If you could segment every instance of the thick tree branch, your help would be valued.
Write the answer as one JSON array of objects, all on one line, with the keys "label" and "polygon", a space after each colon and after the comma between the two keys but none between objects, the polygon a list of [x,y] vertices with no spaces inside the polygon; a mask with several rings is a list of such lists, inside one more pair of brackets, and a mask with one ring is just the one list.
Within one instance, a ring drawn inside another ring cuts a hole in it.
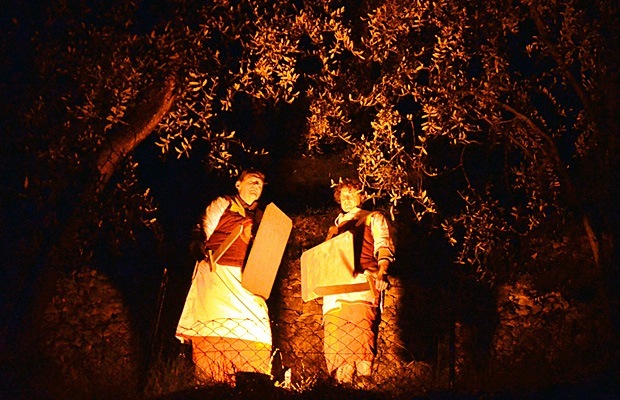
[{"label": "thick tree branch", "polygon": [[128,129],[118,132],[103,149],[99,153],[96,167],[99,173],[99,191],[104,188],[124,157],[132,151],[145,139],[149,136],[169,111],[175,99],[174,91],[175,87],[175,82],[173,78],[169,78],[161,89],[157,90],[143,106],[138,110],[136,110],[139,120],[135,123],[129,125]]}]

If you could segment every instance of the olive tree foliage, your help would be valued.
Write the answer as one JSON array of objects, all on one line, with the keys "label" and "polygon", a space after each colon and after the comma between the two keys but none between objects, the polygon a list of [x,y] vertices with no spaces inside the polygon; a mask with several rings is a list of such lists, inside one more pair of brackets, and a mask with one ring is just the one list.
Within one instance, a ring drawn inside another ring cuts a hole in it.
[{"label": "olive tree foliage", "polygon": [[[569,212],[582,220],[584,235],[588,238],[595,264],[599,263],[599,236],[606,226],[592,227],[590,210],[599,215],[609,211],[611,187],[605,179],[584,187],[584,176],[595,177],[591,167],[612,177],[617,146],[613,140],[615,105],[607,98],[614,98],[613,67],[616,10],[612,2],[563,2],[510,1],[487,3],[451,1],[371,1],[360,4],[337,2],[304,2],[289,31],[302,33],[297,39],[309,56],[316,58],[321,70],[306,78],[311,82],[304,94],[310,102],[306,141],[309,151],[340,141],[346,143],[350,160],[357,165],[359,176],[375,196],[388,198],[393,205],[408,201],[419,219],[430,213],[442,212],[447,239],[459,249],[457,262],[477,266],[480,273],[494,279],[485,258],[494,253],[510,253],[511,238],[527,234],[548,219]],[[461,201],[457,212],[440,211],[426,186],[435,179],[457,169],[465,183],[454,187],[454,201]],[[467,155],[491,153],[499,149],[503,154],[496,171],[479,171],[490,166]],[[455,162],[439,153],[451,148],[461,155]],[[280,41],[282,50],[296,36],[288,34]],[[484,179],[472,179],[481,172],[487,175]]]},{"label": "olive tree foliage", "polygon": [[[605,86],[613,72],[608,69],[613,52],[614,5],[604,2],[556,2],[510,1],[487,4],[454,1],[418,2],[386,1],[369,13],[366,34],[360,38],[359,55],[380,65],[380,72],[369,93],[349,96],[350,100],[376,113],[370,131],[354,146],[360,173],[371,188],[387,193],[394,203],[404,197],[413,197],[418,215],[436,210],[427,198],[424,183],[411,184],[412,172],[419,171],[430,177],[446,173],[442,168],[430,168],[431,145],[441,139],[461,152],[462,158],[458,166],[466,183],[457,193],[463,204],[459,212],[446,218],[443,226],[450,242],[461,247],[457,261],[482,267],[491,252],[509,252],[510,237],[524,235],[552,216],[569,211],[581,218],[596,264],[599,259],[598,239],[584,210],[594,205],[585,201],[590,196],[603,203],[593,207],[609,205],[610,187],[601,179],[596,194],[581,185],[579,174],[592,174],[587,169],[592,159],[601,157],[604,161],[596,166],[611,174],[615,144],[612,140],[614,107],[603,100],[612,93]],[[468,175],[477,169],[476,160],[464,163],[469,150],[476,147],[501,148],[504,154],[497,177],[477,183]],[[406,114],[398,104],[410,96],[419,110],[417,114]],[[494,272],[478,268],[484,274]]]},{"label": "olive tree foliage", "polygon": [[[195,26],[189,26],[178,40],[189,45],[183,59],[181,99],[160,128],[160,145],[163,152],[173,150],[185,156],[197,140],[204,140],[213,146],[212,163],[234,168],[230,145],[245,146],[225,129],[226,113],[235,107],[235,99],[242,93],[258,104],[306,103],[308,115],[303,141],[308,155],[336,148],[355,166],[369,193],[394,205],[410,204],[417,219],[438,213],[448,241],[458,248],[457,262],[474,266],[491,281],[494,274],[486,261],[490,254],[510,254],[512,238],[526,235],[547,220],[569,213],[581,220],[595,263],[599,264],[599,241],[606,224],[592,225],[592,216],[606,215],[612,202],[610,182],[602,179],[592,183],[596,171],[613,174],[617,146],[610,132],[616,131],[615,112],[613,75],[616,5],[606,1],[500,1],[489,4],[457,0],[431,1],[305,1],[273,2],[256,0],[239,2],[215,1],[197,11]],[[430,187],[447,175],[452,198],[450,207],[439,206]]]},{"label": "olive tree foliage", "polygon": [[[135,127],[149,118],[139,115],[140,110],[149,109],[147,94],[161,93],[160,84],[165,78],[165,62],[151,55],[158,53],[152,37],[136,32],[132,18],[126,16],[135,14],[136,6],[130,2],[114,2],[104,5],[91,4],[87,1],[49,1],[40,6],[37,26],[32,27],[33,79],[28,90],[35,95],[31,108],[21,116],[25,150],[33,159],[25,168],[27,195],[36,202],[46,225],[48,246],[73,249],[70,254],[62,250],[56,256],[61,264],[82,263],[92,255],[93,243],[100,239],[99,233],[117,230],[113,246],[117,246],[125,240],[134,238],[136,229],[153,223],[156,207],[148,190],[141,189],[136,178],[136,164],[130,156],[123,159],[110,156],[116,152],[126,155],[136,146],[128,144],[138,131]],[[118,176],[113,185],[106,186],[115,170]],[[109,195],[100,196],[105,189]],[[115,162],[106,166],[114,157]]]},{"label": "olive tree foliage", "polygon": [[[49,145],[42,153],[51,162],[60,158],[77,169],[88,159],[87,155],[109,146],[114,135],[126,135],[141,113],[140,105],[163,93],[148,89],[169,83],[175,99],[156,125],[157,144],[164,156],[189,157],[198,146],[210,166],[233,174],[241,165],[242,154],[267,158],[270,149],[230,128],[232,119],[241,114],[239,98],[248,98],[254,107],[278,107],[286,104],[307,109],[301,145],[307,155],[340,150],[344,159],[354,164],[369,194],[387,200],[394,210],[407,204],[419,221],[432,214],[441,222],[448,241],[458,249],[458,262],[472,265],[492,279],[493,272],[484,267],[489,254],[510,252],[511,237],[526,235],[544,221],[568,211],[580,217],[597,263],[603,222],[593,226],[590,212],[603,217],[611,205],[611,183],[593,172],[613,173],[617,145],[610,132],[616,132],[613,71],[617,8],[613,1],[501,0],[489,3],[457,0],[372,0],[360,1],[293,0],[191,1],[171,0],[151,24],[139,23],[145,2],[114,2],[103,10],[91,9],[88,2],[55,2],[49,14],[72,23],[61,43],[41,43],[42,76],[53,77],[60,97],[57,112],[63,115],[63,125],[47,137]],[[83,6],[90,19],[60,18],[75,12],[75,5]],[[436,197],[439,181],[449,193],[449,207]]]}]

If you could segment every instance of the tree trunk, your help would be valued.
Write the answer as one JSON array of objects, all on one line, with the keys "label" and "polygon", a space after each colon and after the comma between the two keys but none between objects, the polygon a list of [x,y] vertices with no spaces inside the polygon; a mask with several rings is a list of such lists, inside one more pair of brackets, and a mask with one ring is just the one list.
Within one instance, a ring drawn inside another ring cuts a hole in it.
[{"label": "tree trunk", "polygon": [[175,80],[171,77],[161,86],[155,87],[145,94],[146,101],[134,110],[135,120],[130,120],[126,129],[111,137],[110,141],[102,148],[97,157],[97,163],[93,167],[91,178],[99,178],[89,181],[83,186],[74,206],[66,220],[58,222],[60,232],[57,238],[50,237],[46,248],[41,249],[40,263],[33,267],[32,279],[30,283],[32,298],[25,312],[22,326],[16,327],[21,333],[23,340],[36,346],[44,333],[39,331],[39,320],[55,291],[56,283],[63,273],[77,267],[82,267],[89,259],[89,255],[84,253],[79,241],[83,240],[82,234],[91,221],[91,210],[98,207],[100,196],[112,176],[117,170],[123,159],[149,136],[169,111],[175,99],[174,91],[175,87]]}]

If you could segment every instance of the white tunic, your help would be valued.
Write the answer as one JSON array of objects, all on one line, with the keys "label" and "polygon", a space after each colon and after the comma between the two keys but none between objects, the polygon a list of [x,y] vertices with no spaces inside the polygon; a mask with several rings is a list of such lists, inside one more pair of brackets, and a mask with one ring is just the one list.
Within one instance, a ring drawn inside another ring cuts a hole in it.
[{"label": "white tunic", "polygon": [[[241,284],[241,268],[237,267],[217,264],[213,272],[205,260],[196,263],[191,285],[176,331],[176,336],[183,341],[183,336],[212,336],[241,339],[265,343],[271,345],[272,340],[268,310],[264,300],[245,289]],[[224,212],[230,203],[227,199],[220,197],[210,204],[206,211],[203,225],[207,239],[211,236]]]}]

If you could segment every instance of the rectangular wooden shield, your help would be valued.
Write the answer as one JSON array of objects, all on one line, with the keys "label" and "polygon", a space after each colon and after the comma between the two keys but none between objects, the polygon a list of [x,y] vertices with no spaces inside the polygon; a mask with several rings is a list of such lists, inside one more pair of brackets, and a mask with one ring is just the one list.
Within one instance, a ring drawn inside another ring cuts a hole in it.
[{"label": "rectangular wooden shield", "polygon": [[369,283],[351,283],[355,266],[354,261],[353,234],[349,232],[345,232],[302,253],[301,260],[302,294],[302,299],[306,302],[325,295],[346,293],[369,290]]},{"label": "rectangular wooden shield", "polygon": [[273,203],[270,203],[265,210],[252,245],[247,261],[242,274],[242,286],[253,293],[266,299],[269,297],[292,227],[292,220]]}]

